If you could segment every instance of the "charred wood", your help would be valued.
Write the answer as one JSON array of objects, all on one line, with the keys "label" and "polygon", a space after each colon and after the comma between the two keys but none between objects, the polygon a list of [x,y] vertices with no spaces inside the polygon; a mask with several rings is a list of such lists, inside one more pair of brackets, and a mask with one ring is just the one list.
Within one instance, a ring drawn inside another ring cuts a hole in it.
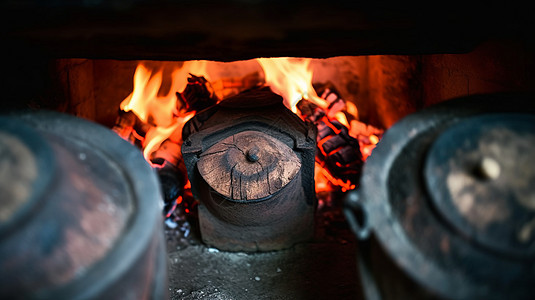
[{"label": "charred wood", "polygon": [[333,176],[344,181],[349,181],[353,184],[357,185],[361,173],[363,162],[358,140],[350,136],[347,127],[335,120],[331,120],[324,116],[321,120],[316,123],[318,130],[318,151],[316,157],[327,169]]},{"label": "charred wood", "polygon": [[177,92],[177,97],[179,101],[182,105],[181,107],[186,111],[200,111],[205,109],[217,103],[217,98],[213,92],[210,85],[206,79],[202,76],[196,76],[191,73],[188,79],[188,83],[186,87],[182,93]]},{"label": "charred wood", "polygon": [[327,116],[331,119],[339,112],[343,111],[346,107],[346,103],[332,83],[327,83],[323,84],[318,84],[314,85],[314,88],[317,92],[320,97],[324,99],[329,103],[326,112]]},{"label": "charred wood", "polygon": [[127,112],[120,110],[117,118],[115,124],[112,129],[115,132],[121,137],[129,142],[134,143],[134,138],[132,134],[133,129],[136,122],[137,116],[131,111]]},{"label": "charred wood", "polygon": [[363,159],[358,140],[349,134],[349,129],[334,118],[337,113],[342,111],[345,107],[345,102],[339,95],[335,88],[326,84],[326,86],[316,87],[321,97],[329,102],[328,108],[325,110],[306,100],[302,100],[296,105],[304,119],[311,122],[316,126],[318,131],[317,140],[317,148],[316,159],[332,176],[345,182],[349,181],[352,185],[357,185],[360,177],[363,163]]},{"label": "charred wood", "polygon": [[[182,141],[180,128],[169,138],[160,144],[159,148],[151,154],[150,160],[153,167],[156,171],[159,178],[163,196],[164,208],[163,214],[168,218],[173,214],[184,193],[184,187],[187,182],[187,178],[186,171],[181,154],[181,147]],[[203,77],[190,74],[187,85],[182,93],[176,93],[180,108],[188,112],[195,111],[200,111],[217,103],[217,98],[213,92],[207,80]],[[143,147],[146,134],[153,126],[150,115],[146,123],[142,121],[131,111],[120,111],[116,123],[111,129],[124,139],[141,148]]]},{"label": "charred wood", "polygon": [[185,185],[187,180],[186,177],[186,173],[180,152],[180,145],[170,139],[166,139],[155,152],[151,154],[151,162],[159,177],[164,203],[164,214],[167,218],[172,213],[176,207],[177,199],[183,195]]},{"label": "charred wood", "polygon": [[111,129],[124,139],[128,141],[132,144],[141,148],[142,148],[146,133],[154,126],[150,124],[141,121],[133,111],[124,111],[120,110],[115,124]]},{"label": "charred wood", "polygon": [[[180,152],[180,144],[167,138],[155,152],[151,154],[151,163],[158,176],[162,192],[164,205],[163,212],[166,217],[172,214],[176,207],[176,202],[179,197],[183,195],[183,189],[186,182],[186,172],[182,160]],[[143,123],[132,111],[120,111],[116,123],[112,129],[117,134],[132,144],[141,148],[143,144],[146,133],[151,126]]]}]

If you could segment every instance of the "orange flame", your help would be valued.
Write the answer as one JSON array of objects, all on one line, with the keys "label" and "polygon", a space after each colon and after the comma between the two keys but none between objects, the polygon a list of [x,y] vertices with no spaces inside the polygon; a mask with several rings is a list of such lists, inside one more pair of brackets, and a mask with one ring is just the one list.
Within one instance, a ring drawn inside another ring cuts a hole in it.
[{"label": "orange flame", "polygon": [[295,113],[297,112],[296,105],[302,98],[310,101],[324,109],[327,107],[327,102],[323,99],[318,97],[312,85],[313,72],[310,66],[311,59],[285,58],[259,58],[257,60],[264,70],[266,84],[270,86],[273,91],[283,97],[286,106],[290,108]]},{"label": "orange flame", "polygon": [[[318,96],[312,84],[314,71],[310,64],[313,59],[303,58],[258,58],[257,61],[261,65],[265,75],[265,83],[276,93],[283,97],[285,105],[295,113],[297,113],[297,103],[302,99],[308,100],[326,111],[329,105],[328,101]],[[343,110],[347,107],[343,105],[336,108],[328,111],[329,118],[334,118],[347,127],[351,127]],[[358,111],[355,104],[351,103],[346,112],[351,114],[358,118]]]},{"label": "orange flame", "polygon": [[[341,101],[332,105],[328,100],[318,96],[312,85],[313,74],[313,70],[310,64],[313,59],[295,58],[260,58],[256,60],[262,66],[265,76],[266,84],[270,86],[273,91],[283,97],[285,105],[297,114],[297,103],[303,99],[308,100],[326,111],[328,120],[336,120],[348,128],[350,135],[358,140],[363,159],[366,159],[371,153],[379,139],[374,133],[382,133],[383,132],[374,128],[358,121],[358,110],[355,104],[350,102],[345,103]],[[349,181],[345,182],[331,175],[321,164],[316,162],[315,170],[316,192],[327,191],[332,190],[331,186],[338,186],[345,192],[356,187]],[[327,136],[322,140],[318,141],[318,148],[323,151],[321,145],[331,137]],[[338,134],[339,130],[333,127],[333,131]],[[352,122],[348,121],[347,115],[351,116]],[[328,153],[322,153],[327,157]],[[326,122],[327,126],[331,123]]]},{"label": "orange flame", "polygon": [[206,74],[206,61],[190,61],[185,63],[181,68],[177,68],[172,72],[170,88],[167,94],[163,95],[158,95],[163,82],[163,74],[162,70],[151,70],[142,63],[138,65],[134,74],[134,88],[132,93],[121,102],[120,107],[123,111],[133,111],[142,122],[151,125],[143,141],[143,153],[145,158],[149,161],[150,154],[158,148],[161,143],[169,137],[182,125],[194,115],[194,111],[183,115],[178,115],[177,98],[174,92],[183,90],[187,83],[187,78],[190,73],[201,74]]}]

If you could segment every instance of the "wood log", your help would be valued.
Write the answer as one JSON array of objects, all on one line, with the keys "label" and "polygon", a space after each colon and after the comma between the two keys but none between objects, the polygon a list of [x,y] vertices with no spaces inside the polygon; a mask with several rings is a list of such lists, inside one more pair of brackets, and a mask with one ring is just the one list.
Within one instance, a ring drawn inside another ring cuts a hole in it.
[{"label": "wood log", "polygon": [[325,115],[321,120],[317,122],[318,134],[318,149],[316,158],[333,176],[346,182],[348,181],[354,185],[358,185],[362,169],[363,163],[362,155],[358,140],[349,135],[348,128],[336,121],[328,119]]},{"label": "wood log", "polygon": [[182,158],[180,148],[180,144],[175,142],[170,139],[166,139],[156,151],[151,154],[151,162],[158,175],[163,196],[164,204],[164,216],[170,216],[173,212],[175,207],[175,203],[178,197],[183,195],[185,185],[187,180],[185,167]]},{"label": "wood log", "polygon": [[[164,200],[164,217],[170,218],[177,207],[178,200],[184,193],[184,187],[187,182],[186,168],[183,161],[181,152],[182,138],[181,132],[182,128],[175,131],[169,138],[162,143],[156,151],[151,154],[151,162],[156,170],[159,178]],[[194,111],[200,111],[217,103],[217,99],[211,89],[207,80],[203,77],[190,74],[187,85],[182,93],[176,92],[178,102],[181,104],[181,109],[187,112]]]},{"label": "wood log", "polygon": [[328,83],[313,85],[318,95],[329,103],[327,108],[326,113],[329,119],[333,119],[338,112],[345,110],[346,106],[345,101],[332,83],[328,82]]},{"label": "wood log", "polygon": [[301,166],[300,160],[290,148],[280,141],[264,133],[256,131],[244,131],[228,137],[211,147],[205,152],[201,154],[198,164],[199,172],[206,182],[216,191],[222,195],[231,199],[245,201],[259,199],[273,195],[289,183],[295,177]]},{"label": "wood log", "polygon": [[[316,159],[332,176],[345,182],[349,182],[353,185],[357,185],[359,180],[363,164],[363,158],[358,140],[351,136],[348,128],[336,120],[328,117],[328,113],[312,103],[302,99],[297,106],[304,118],[317,126],[317,146]],[[331,96],[332,104],[341,101],[341,97],[335,97]],[[323,96],[332,95],[332,91],[322,93]]]},{"label": "wood log", "polygon": [[143,144],[146,133],[151,129],[154,125],[141,121],[136,114],[132,111],[124,111],[120,110],[115,124],[112,128],[113,131],[117,133],[120,137],[141,148]]}]

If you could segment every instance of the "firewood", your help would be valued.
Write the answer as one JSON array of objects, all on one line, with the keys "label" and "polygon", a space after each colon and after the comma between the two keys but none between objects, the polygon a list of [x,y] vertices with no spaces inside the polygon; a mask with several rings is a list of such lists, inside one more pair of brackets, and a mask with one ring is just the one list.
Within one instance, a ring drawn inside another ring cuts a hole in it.
[{"label": "firewood", "polygon": [[124,139],[128,141],[132,144],[141,148],[142,148],[146,133],[155,125],[141,121],[136,114],[132,111],[127,111],[127,112],[120,110],[119,114],[115,124],[111,129]]},{"label": "firewood", "polygon": [[170,139],[166,139],[156,151],[151,154],[151,162],[159,177],[162,190],[164,205],[164,215],[169,215],[175,207],[174,204],[178,197],[183,195],[184,189],[187,179],[185,165],[184,165],[180,149],[180,144]]},{"label": "firewood", "polygon": [[314,87],[319,96],[324,99],[329,103],[326,112],[327,116],[331,119],[339,112],[343,111],[346,107],[345,100],[341,96],[332,83],[328,82],[323,84],[315,84]]},{"label": "firewood", "polygon": [[344,181],[349,181],[356,186],[360,177],[363,161],[358,140],[350,136],[347,127],[334,120],[330,120],[325,117],[316,123],[318,128],[318,151],[316,157],[319,162],[324,165],[333,176]]},{"label": "firewood", "polygon": [[114,126],[113,125],[112,130],[118,134],[122,138],[132,143],[133,143],[134,139],[132,133],[136,120],[137,116],[131,111],[127,112],[120,110]]},{"label": "firewood", "polygon": [[218,99],[217,98],[211,89],[209,82],[205,78],[201,76],[196,76],[191,73],[188,79],[188,83],[186,87],[182,93],[177,92],[176,95],[178,100],[181,104],[181,108],[186,111],[200,111],[209,107],[217,103]]},{"label": "firewood", "polygon": [[297,108],[300,112],[300,115],[306,120],[310,122],[315,123],[326,115],[325,111],[318,106],[311,102],[303,99],[296,104]]},{"label": "firewood", "polygon": [[[316,125],[318,130],[316,159],[332,176],[345,182],[349,181],[351,184],[356,185],[359,180],[363,162],[362,154],[360,150],[359,141],[350,135],[348,128],[332,117],[330,111],[326,111],[314,104],[306,100],[302,100],[298,103],[297,107],[302,117]],[[330,104],[327,109],[334,108],[338,109],[341,105],[334,105],[344,100],[338,95],[334,96],[334,90],[329,89],[325,89],[321,96],[330,98]]]},{"label": "firewood", "polygon": [[[167,218],[172,214],[176,206],[176,200],[184,194],[184,187],[187,181],[186,169],[181,154],[181,145],[182,143],[181,134],[172,134],[170,138],[161,143],[158,149],[151,154],[151,162],[159,177],[164,200],[164,214]],[[177,99],[180,104],[183,111],[200,111],[217,103],[217,99],[211,89],[209,82],[203,77],[190,74],[187,85],[182,93],[176,92]],[[180,136],[180,138],[175,138],[175,136]],[[180,132],[181,128],[176,130]]]}]

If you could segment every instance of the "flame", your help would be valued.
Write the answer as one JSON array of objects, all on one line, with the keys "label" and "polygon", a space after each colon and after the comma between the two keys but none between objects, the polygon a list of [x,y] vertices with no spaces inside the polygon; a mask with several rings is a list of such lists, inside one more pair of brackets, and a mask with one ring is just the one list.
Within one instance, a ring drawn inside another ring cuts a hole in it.
[{"label": "flame", "polygon": [[[313,75],[314,73],[310,64],[313,59],[301,58],[258,58],[257,61],[261,65],[265,75],[265,83],[276,93],[283,97],[285,105],[295,113],[297,113],[297,103],[303,99],[310,101],[321,108],[325,110],[329,107],[329,101],[318,96],[312,84]],[[342,110],[346,108],[345,103],[328,109],[328,114],[329,118],[337,120],[346,127],[351,127],[345,114]],[[347,112],[358,118],[358,110],[354,104],[350,103]]]},{"label": "flame", "polygon": [[327,108],[327,102],[318,96],[312,85],[313,72],[310,66],[311,59],[287,58],[258,58],[257,60],[264,70],[266,84],[270,86],[272,91],[282,96],[286,106],[290,108],[294,113],[297,113],[296,105],[302,98],[310,101],[324,109]]},{"label": "flame", "polygon": [[[335,120],[349,129],[349,135],[357,139],[359,143],[361,153],[364,160],[370,155],[375,146],[378,142],[379,138],[376,134],[382,134],[382,131],[358,121],[359,117],[358,110],[355,104],[351,102],[338,101],[328,102],[329,97],[325,95],[318,96],[312,84],[313,74],[313,70],[310,64],[313,59],[297,58],[260,58],[256,60],[261,65],[265,75],[265,83],[276,93],[283,97],[285,105],[295,113],[298,114],[297,109],[297,103],[303,99],[307,100],[318,106],[326,112],[324,123],[332,129],[335,134],[339,134],[340,130],[334,127],[328,120]],[[315,172],[316,192],[332,191],[332,186],[338,186],[343,191],[354,189],[356,185],[348,181],[344,181],[334,176],[320,163],[316,162],[315,167]],[[327,135],[325,138],[317,142],[319,151],[322,151],[324,156],[328,156],[328,153],[324,153],[322,145],[332,137]],[[351,123],[348,119],[349,115],[351,119]]]},{"label": "flame", "polygon": [[163,69],[152,70],[142,63],[138,65],[134,74],[134,88],[131,94],[121,102],[120,107],[124,112],[133,111],[141,121],[151,126],[147,132],[143,140],[143,153],[145,158],[149,161],[150,154],[158,148],[161,143],[169,137],[182,125],[194,115],[194,112],[181,115],[178,112],[176,91],[182,91],[185,87],[187,83],[187,78],[190,73],[199,74],[206,74],[207,61],[189,61],[184,63],[182,67],[174,69],[171,75],[171,79],[170,87],[167,93],[163,95],[158,94],[163,83]]},{"label": "flame", "polygon": [[372,144],[375,145],[379,142],[379,138],[377,136],[372,134],[372,135],[369,136],[369,139]]},{"label": "flame", "polygon": [[158,92],[162,83],[162,71],[154,73],[142,65],[139,64],[134,74],[134,91],[121,103],[120,107],[124,112],[133,111],[142,122],[149,123],[159,126],[168,126],[172,123],[173,112],[176,108],[176,97],[170,97],[166,95],[162,97],[158,97]]}]

